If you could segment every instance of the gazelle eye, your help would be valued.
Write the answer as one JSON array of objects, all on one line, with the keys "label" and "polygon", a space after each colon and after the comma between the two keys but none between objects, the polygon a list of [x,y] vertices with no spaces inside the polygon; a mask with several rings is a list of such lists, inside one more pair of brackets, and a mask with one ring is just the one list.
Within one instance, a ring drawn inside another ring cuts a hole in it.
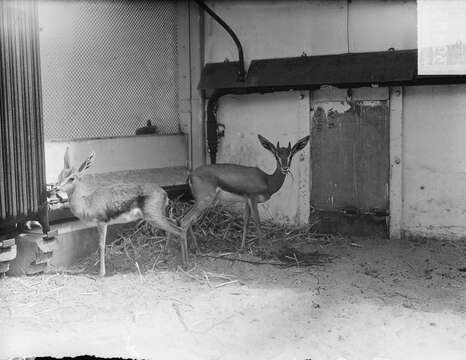
[{"label": "gazelle eye", "polygon": [[66,182],[73,182],[75,179],[74,175],[73,177],[68,178],[68,181]]}]

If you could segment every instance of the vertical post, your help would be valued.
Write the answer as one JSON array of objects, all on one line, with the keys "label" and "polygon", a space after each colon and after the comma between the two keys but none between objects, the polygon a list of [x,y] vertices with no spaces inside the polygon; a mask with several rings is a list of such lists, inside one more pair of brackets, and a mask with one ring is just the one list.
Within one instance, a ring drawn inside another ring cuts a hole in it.
[{"label": "vertical post", "polygon": [[205,148],[204,105],[202,92],[197,89],[200,79],[203,63],[203,18],[202,13],[197,5],[191,1],[178,1],[178,21],[177,32],[178,40],[178,55],[179,73],[178,77],[180,122],[180,127],[182,132],[187,135],[187,140],[188,154],[187,165],[188,169],[193,169],[205,163]]},{"label": "vertical post", "polygon": [[0,1],[0,104],[0,116],[2,120],[0,143],[0,154],[3,159],[0,163],[0,216],[0,222],[17,223],[26,220],[37,220],[42,221],[43,231],[48,231],[47,203],[44,146],[40,57],[38,13],[37,2],[22,0],[15,1]]},{"label": "vertical post", "polygon": [[189,3],[186,1],[177,1],[177,44],[178,66],[178,106],[180,118],[180,131],[186,135],[186,141],[188,160],[187,158],[186,166],[190,168],[192,160],[192,146],[191,142],[192,124],[191,100],[190,47],[190,30]]},{"label": "vertical post", "polygon": [[403,170],[402,145],[403,125],[403,87],[392,87],[390,90],[390,177],[389,192],[390,214],[389,233],[390,239],[400,239],[402,234],[403,220],[403,184],[402,180]]},{"label": "vertical post", "polygon": [[190,0],[189,5],[189,27],[190,61],[191,115],[191,159],[190,168],[195,168],[206,163],[205,121],[205,116],[203,94],[197,87],[200,81],[201,74],[204,61],[204,20],[203,15],[197,4]]},{"label": "vertical post", "polygon": [[[305,224],[309,222],[310,210],[311,172],[310,168],[311,164],[310,153],[311,144],[309,143],[301,152],[296,155],[294,160],[296,163],[298,171],[297,177],[298,183],[298,202],[297,223],[301,224]],[[298,136],[296,140],[311,134],[310,98],[310,91],[299,93],[298,114]]]}]

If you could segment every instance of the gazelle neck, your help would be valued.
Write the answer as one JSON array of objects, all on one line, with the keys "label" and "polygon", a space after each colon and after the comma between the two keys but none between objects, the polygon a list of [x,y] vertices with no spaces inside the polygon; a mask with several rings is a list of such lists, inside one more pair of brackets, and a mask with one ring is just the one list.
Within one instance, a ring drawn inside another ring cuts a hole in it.
[{"label": "gazelle neck", "polygon": [[267,174],[267,183],[268,181],[269,194],[271,195],[278,191],[282,186],[284,182],[286,175],[282,173],[280,164],[278,160],[276,162],[276,167],[275,171],[271,174]]},{"label": "gazelle neck", "polygon": [[72,188],[67,191],[66,191],[69,198],[72,199],[76,199],[81,197],[89,192],[87,185],[80,181],[74,185]]}]

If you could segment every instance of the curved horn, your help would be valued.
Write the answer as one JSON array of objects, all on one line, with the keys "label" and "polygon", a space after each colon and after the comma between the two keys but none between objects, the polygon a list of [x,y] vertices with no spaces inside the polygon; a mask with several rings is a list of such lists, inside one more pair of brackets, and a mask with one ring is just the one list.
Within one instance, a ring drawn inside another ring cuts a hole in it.
[{"label": "curved horn", "polygon": [[69,147],[67,147],[64,155],[64,169],[70,169],[71,167],[71,165],[69,153]]},{"label": "curved horn", "polygon": [[81,165],[78,170],[78,176],[82,176],[86,171],[89,167],[91,167],[94,161],[95,155],[95,154],[93,151],[89,156]]}]

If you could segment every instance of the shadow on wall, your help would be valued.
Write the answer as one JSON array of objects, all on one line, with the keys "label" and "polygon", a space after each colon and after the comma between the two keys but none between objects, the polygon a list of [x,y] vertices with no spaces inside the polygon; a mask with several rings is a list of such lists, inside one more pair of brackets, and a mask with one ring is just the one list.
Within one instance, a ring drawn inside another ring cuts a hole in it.
[{"label": "shadow on wall", "polygon": [[[248,166],[256,166],[261,168],[265,168],[263,162],[257,162],[263,156],[262,153],[266,153],[270,155],[271,159],[273,156],[268,153],[259,145],[259,141],[256,136],[240,136],[240,137],[235,144],[231,142],[227,142],[226,139],[222,139],[220,146],[220,151],[224,156],[228,158],[228,163],[238,164]],[[252,145],[254,140],[257,140],[257,145]],[[258,150],[262,149],[262,151]]]}]

